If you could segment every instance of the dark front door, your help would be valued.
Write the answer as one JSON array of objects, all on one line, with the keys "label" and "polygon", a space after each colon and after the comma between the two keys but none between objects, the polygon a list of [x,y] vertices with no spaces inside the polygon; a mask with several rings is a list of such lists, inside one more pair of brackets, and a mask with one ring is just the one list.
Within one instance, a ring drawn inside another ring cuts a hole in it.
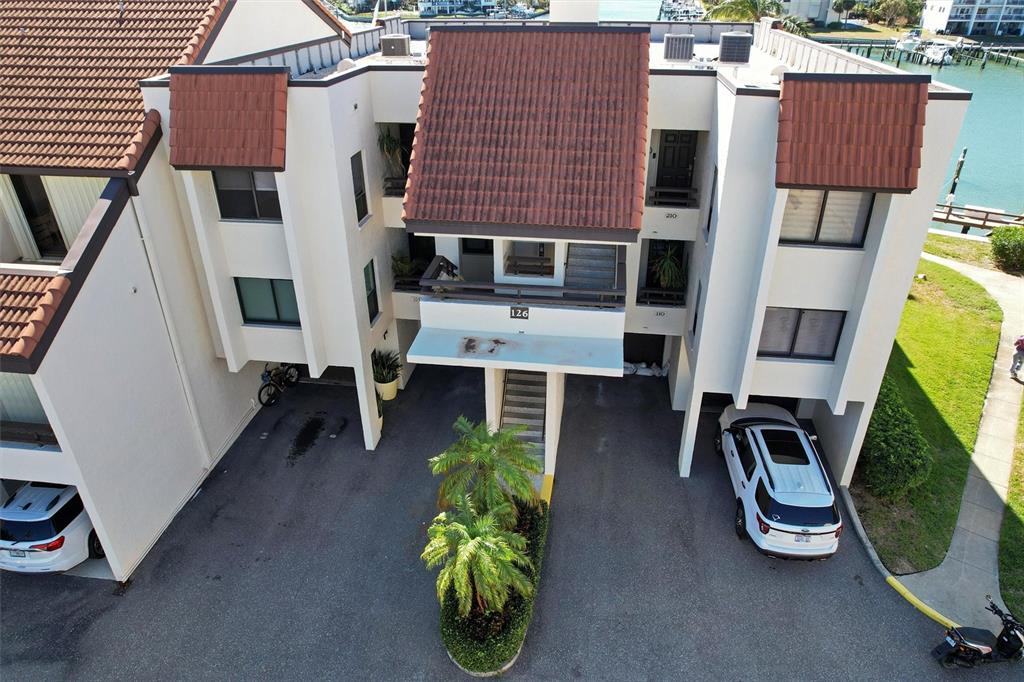
[{"label": "dark front door", "polygon": [[12,175],[10,178],[19,202],[38,249],[43,258],[61,258],[68,253],[40,177],[23,175]]},{"label": "dark front door", "polygon": [[657,187],[690,188],[692,184],[696,149],[696,133],[692,131],[680,131],[662,130],[657,175]]}]

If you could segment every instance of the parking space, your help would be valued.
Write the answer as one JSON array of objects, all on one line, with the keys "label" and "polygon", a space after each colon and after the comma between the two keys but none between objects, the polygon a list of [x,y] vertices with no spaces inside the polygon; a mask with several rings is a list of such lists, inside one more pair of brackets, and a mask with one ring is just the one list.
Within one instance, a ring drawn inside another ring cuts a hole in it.
[{"label": "parking space", "polygon": [[[483,417],[483,372],[419,367],[408,389],[386,407],[384,435],[377,452],[363,451],[354,388],[300,385],[273,408],[262,411],[149,554],[126,589],[76,577],[3,575],[0,590],[3,677],[10,679],[266,678],[453,679],[454,671],[439,640],[434,578],[419,561],[427,524],[434,513],[437,483],[424,462],[451,442],[450,425],[460,413],[477,420]],[[833,560],[810,564],[768,560],[731,534],[732,505],[727,476],[710,449],[713,415],[706,418],[692,480],[679,480],[675,469],[682,415],[670,411],[663,380],[645,377],[606,379],[573,377],[568,380],[548,554],[535,619],[513,678],[526,679],[828,678],[925,679],[936,674],[927,653],[940,631],[883,584],[851,533]]]}]

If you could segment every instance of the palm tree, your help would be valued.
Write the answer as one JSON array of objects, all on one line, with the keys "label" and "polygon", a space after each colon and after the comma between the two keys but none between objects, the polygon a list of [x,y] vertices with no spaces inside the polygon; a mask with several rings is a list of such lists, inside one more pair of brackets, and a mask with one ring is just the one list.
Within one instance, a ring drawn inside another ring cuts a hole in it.
[{"label": "palm tree", "polygon": [[480,613],[502,610],[513,590],[523,597],[529,597],[533,590],[533,582],[524,570],[533,571],[533,566],[526,553],[526,540],[521,535],[504,529],[499,521],[500,515],[512,513],[507,502],[484,514],[479,514],[468,496],[462,496],[456,503],[456,509],[440,513],[433,521],[428,530],[428,542],[421,556],[429,570],[444,564],[438,575],[436,584],[438,600],[443,603],[449,589],[454,589],[459,615],[465,618],[475,606]]},{"label": "palm tree", "polygon": [[428,461],[434,475],[446,475],[439,489],[439,504],[451,504],[468,495],[476,508],[482,512],[498,513],[499,520],[509,528],[517,518],[514,500],[530,503],[536,503],[536,492],[529,475],[543,472],[543,466],[527,444],[519,440],[516,435],[522,428],[504,429],[492,432],[485,422],[474,424],[461,415],[452,426],[460,438],[443,452]]},{"label": "palm tree", "polygon": [[734,21],[743,22],[758,22],[761,18],[768,17],[778,18],[784,31],[807,37],[809,31],[806,20],[790,15],[783,15],[783,6],[779,0],[726,0],[712,7],[704,16],[704,20]]}]

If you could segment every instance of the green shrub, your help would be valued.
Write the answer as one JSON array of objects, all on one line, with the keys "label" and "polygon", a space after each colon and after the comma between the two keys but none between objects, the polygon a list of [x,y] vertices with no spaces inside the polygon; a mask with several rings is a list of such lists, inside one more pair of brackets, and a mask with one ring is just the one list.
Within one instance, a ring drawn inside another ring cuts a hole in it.
[{"label": "green shrub", "polygon": [[993,229],[990,238],[994,260],[997,266],[1004,270],[1016,272],[1024,270],[1024,227],[1010,226],[1001,226]]},{"label": "green shrub", "polygon": [[453,590],[449,590],[440,610],[440,627],[442,639],[451,656],[465,669],[476,672],[491,672],[499,669],[511,660],[521,646],[531,619],[542,567],[549,522],[549,507],[542,500],[537,508],[518,501],[518,520],[515,530],[527,539],[527,551],[533,565],[534,598],[525,599],[513,592],[502,612],[483,616],[473,613],[467,618],[459,618],[457,601]]},{"label": "green shrub", "polygon": [[878,398],[871,417],[859,460],[859,474],[866,488],[875,495],[890,499],[898,499],[924,482],[929,476],[933,462],[928,443],[921,433],[913,415],[906,407],[895,383],[889,376],[885,376],[880,387]]}]

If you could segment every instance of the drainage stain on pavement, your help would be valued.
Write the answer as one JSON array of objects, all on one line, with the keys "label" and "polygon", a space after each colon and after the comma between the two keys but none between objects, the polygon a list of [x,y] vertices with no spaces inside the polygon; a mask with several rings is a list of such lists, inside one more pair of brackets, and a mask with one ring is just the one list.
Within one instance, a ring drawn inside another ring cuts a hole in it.
[{"label": "drainage stain on pavement", "polygon": [[288,466],[294,466],[299,458],[305,455],[308,451],[316,442],[324,426],[325,422],[324,418],[320,416],[308,418],[296,435],[291,444],[287,458],[287,462]]}]

